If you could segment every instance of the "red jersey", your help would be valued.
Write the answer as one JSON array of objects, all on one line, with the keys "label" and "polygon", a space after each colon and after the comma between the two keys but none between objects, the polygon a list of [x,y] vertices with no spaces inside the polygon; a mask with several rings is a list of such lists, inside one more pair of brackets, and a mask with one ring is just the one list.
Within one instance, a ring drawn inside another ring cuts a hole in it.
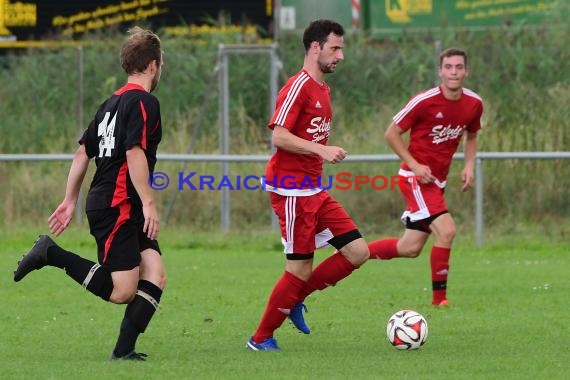
[{"label": "red jersey", "polygon": [[[275,111],[268,125],[272,130],[275,125],[285,127],[294,135],[314,143],[326,145],[331,130],[333,113],[330,98],[330,89],[326,83],[320,84],[312,78],[305,70],[302,70],[290,78],[280,91],[277,98]],[[322,187],[323,159],[318,155],[292,153],[278,148],[269,161],[266,168],[266,189],[284,195],[310,195],[320,192]]]},{"label": "red jersey", "polygon": [[[475,134],[481,127],[481,118],[483,110],[482,98],[471,90],[463,88],[461,97],[457,100],[450,100],[445,98],[439,86],[416,95],[410,100],[402,110],[393,117],[393,121],[404,131],[410,130],[410,136],[408,149],[411,154],[419,163],[429,166],[433,175],[442,183],[440,187],[444,187],[451,163],[452,158],[457,149],[464,131]],[[410,171],[409,167],[403,162],[400,168]]]}]

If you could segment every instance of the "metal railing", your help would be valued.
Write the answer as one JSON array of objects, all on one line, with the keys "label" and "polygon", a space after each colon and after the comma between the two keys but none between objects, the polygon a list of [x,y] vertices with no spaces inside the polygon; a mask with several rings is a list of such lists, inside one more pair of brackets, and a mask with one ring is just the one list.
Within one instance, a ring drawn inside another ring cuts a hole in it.
[{"label": "metal railing", "polygon": [[[521,160],[570,159],[570,152],[478,152],[476,156],[474,200],[475,204],[475,224],[476,244],[481,247],[484,243],[483,185],[484,181],[483,160],[499,160],[514,159]],[[268,161],[270,155],[250,155],[186,154],[158,154],[157,158],[161,161],[188,162],[217,162],[224,163],[247,162],[262,163]],[[73,154],[0,154],[0,161],[72,161]],[[394,154],[380,154],[378,155],[352,155],[347,157],[345,161],[350,162],[396,162],[401,160]],[[226,222],[221,225],[221,230],[227,230],[230,226],[226,224],[229,219],[230,211],[228,206],[229,202],[221,202],[221,220]],[[463,153],[454,154],[454,159],[459,160],[465,159]]]}]

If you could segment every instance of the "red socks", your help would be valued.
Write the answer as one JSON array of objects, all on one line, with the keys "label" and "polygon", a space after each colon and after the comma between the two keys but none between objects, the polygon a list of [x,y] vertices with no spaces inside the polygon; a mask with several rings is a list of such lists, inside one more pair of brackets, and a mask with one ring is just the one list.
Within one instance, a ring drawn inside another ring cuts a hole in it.
[{"label": "red socks", "polygon": [[370,259],[376,259],[389,260],[398,257],[397,245],[399,238],[387,238],[380,240],[374,241],[368,244],[369,249],[370,253]]},{"label": "red socks", "polygon": [[320,263],[313,271],[311,276],[301,291],[301,300],[303,300],[310,294],[317,290],[322,290],[329,286],[334,286],[338,282],[348,276],[357,268],[340,253],[336,251],[335,253]]},{"label": "red socks", "polygon": [[[432,277],[432,282],[433,298],[432,303],[435,305],[440,305],[448,300],[446,294],[448,271],[449,271],[450,249],[437,246],[433,246],[430,255],[430,261]],[[397,250],[398,238],[388,238],[369,243],[370,259],[374,259],[389,260],[393,258],[399,257]]]},{"label": "red socks", "polygon": [[299,294],[305,282],[287,271],[285,271],[283,275],[278,281],[274,287],[267,304],[266,308],[259,325],[253,336],[253,340],[259,344],[269,337],[273,336],[274,331],[281,326],[289,314],[291,309],[301,300]]},{"label": "red socks", "polygon": [[430,260],[432,276],[432,281],[433,297],[432,304],[436,305],[440,305],[442,302],[447,300],[446,293],[448,272],[449,270],[450,248],[446,248],[435,246],[433,246],[431,251]]},{"label": "red socks", "polygon": [[[432,279],[432,285],[433,295],[432,304],[439,305],[446,304],[447,300],[446,292],[449,267],[450,253],[450,248],[445,248],[433,245],[430,256],[430,260]],[[388,238],[369,243],[370,259],[374,259],[389,260],[393,258],[399,257],[397,249],[398,238]]]},{"label": "red socks", "polygon": [[307,282],[303,281],[289,272],[285,271],[274,287],[259,325],[253,336],[253,340],[259,344],[269,337],[273,336],[275,330],[280,327],[288,316],[291,309],[304,299],[310,294],[316,290],[322,290],[329,286],[333,286],[338,282],[349,275],[357,268],[340,253],[336,252],[318,265],[313,271],[311,276]]}]

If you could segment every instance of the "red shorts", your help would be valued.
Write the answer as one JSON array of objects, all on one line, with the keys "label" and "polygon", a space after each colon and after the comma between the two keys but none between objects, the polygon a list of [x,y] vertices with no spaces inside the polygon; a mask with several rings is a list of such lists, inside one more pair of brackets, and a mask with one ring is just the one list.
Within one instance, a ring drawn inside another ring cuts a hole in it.
[{"label": "red shorts", "polygon": [[413,177],[407,177],[400,175],[400,179],[399,186],[407,207],[406,211],[402,215],[401,220],[405,224],[409,221],[416,222],[447,211],[447,207],[444,198],[444,188],[439,186],[435,183],[425,184],[421,184]]},{"label": "red shorts", "polygon": [[312,254],[316,248],[321,248],[328,245],[329,240],[357,229],[356,225],[340,204],[324,190],[314,195],[306,196],[285,196],[270,192],[270,198],[272,206],[279,219],[285,254]]}]

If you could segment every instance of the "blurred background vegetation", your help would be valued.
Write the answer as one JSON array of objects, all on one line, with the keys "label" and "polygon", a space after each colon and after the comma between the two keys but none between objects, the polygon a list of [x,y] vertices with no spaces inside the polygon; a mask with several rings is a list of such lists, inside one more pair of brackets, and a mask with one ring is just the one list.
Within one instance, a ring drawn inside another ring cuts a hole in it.
[{"label": "blurred background vegetation", "polygon": [[[331,143],[345,147],[352,154],[392,153],[382,137],[392,117],[412,95],[437,84],[437,49],[454,46],[468,50],[470,74],[465,86],[480,94],[485,101],[484,128],[479,137],[479,151],[570,151],[570,52],[568,42],[570,22],[556,25],[496,27],[481,31],[445,28],[420,35],[405,35],[380,41],[361,33],[349,33],[345,38],[345,60],[327,80],[331,87],[335,116]],[[126,81],[117,57],[124,34],[108,32],[87,36],[82,47],[43,48],[7,53],[0,56],[0,153],[72,153],[82,128],[86,126],[101,102]],[[189,36],[163,36],[165,67],[161,82],[155,93],[160,98],[164,132],[160,153],[218,153],[218,83],[214,73],[220,43],[270,43],[258,39],[254,31],[237,28],[213,29]],[[562,238],[568,238],[570,164],[563,160],[508,160],[484,162],[484,203],[486,228],[514,229],[517,223],[562,225]],[[69,162],[0,162],[0,224],[43,223],[63,197]],[[231,154],[268,154],[269,60],[259,56],[235,56],[230,59]],[[405,206],[398,192],[366,188],[358,191],[331,190],[365,232],[379,233],[384,230],[400,230],[399,216]],[[219,225],[219,191],[180,191],[169,222],[195,229],[217,229]],[[271,213],[267,195],[261,191],[232,191],[232,228],[268,228]],[[462,228],[473,229],[474,193],[459,193],[461,162],[455,162],[449,177],[447,193],[448,205]],[[291,33],[280,36],[279,55],[283,63],[280,84],[302,67],[303,51],[300,34]],[[397,171],[398,163],[348,163],[324,167],[327,175],[342,171],[366,175],[382,174],[388,177]],[[219,176],[220,164],[159,162],[156,169],[174,176],[180,171]],[[231,164],[231,175],[263,175],[264,164]],[[172,187],[156,194],[164,211],[176,188]],[[80,54],[82,59],[83,87],[79,88]]]}]

